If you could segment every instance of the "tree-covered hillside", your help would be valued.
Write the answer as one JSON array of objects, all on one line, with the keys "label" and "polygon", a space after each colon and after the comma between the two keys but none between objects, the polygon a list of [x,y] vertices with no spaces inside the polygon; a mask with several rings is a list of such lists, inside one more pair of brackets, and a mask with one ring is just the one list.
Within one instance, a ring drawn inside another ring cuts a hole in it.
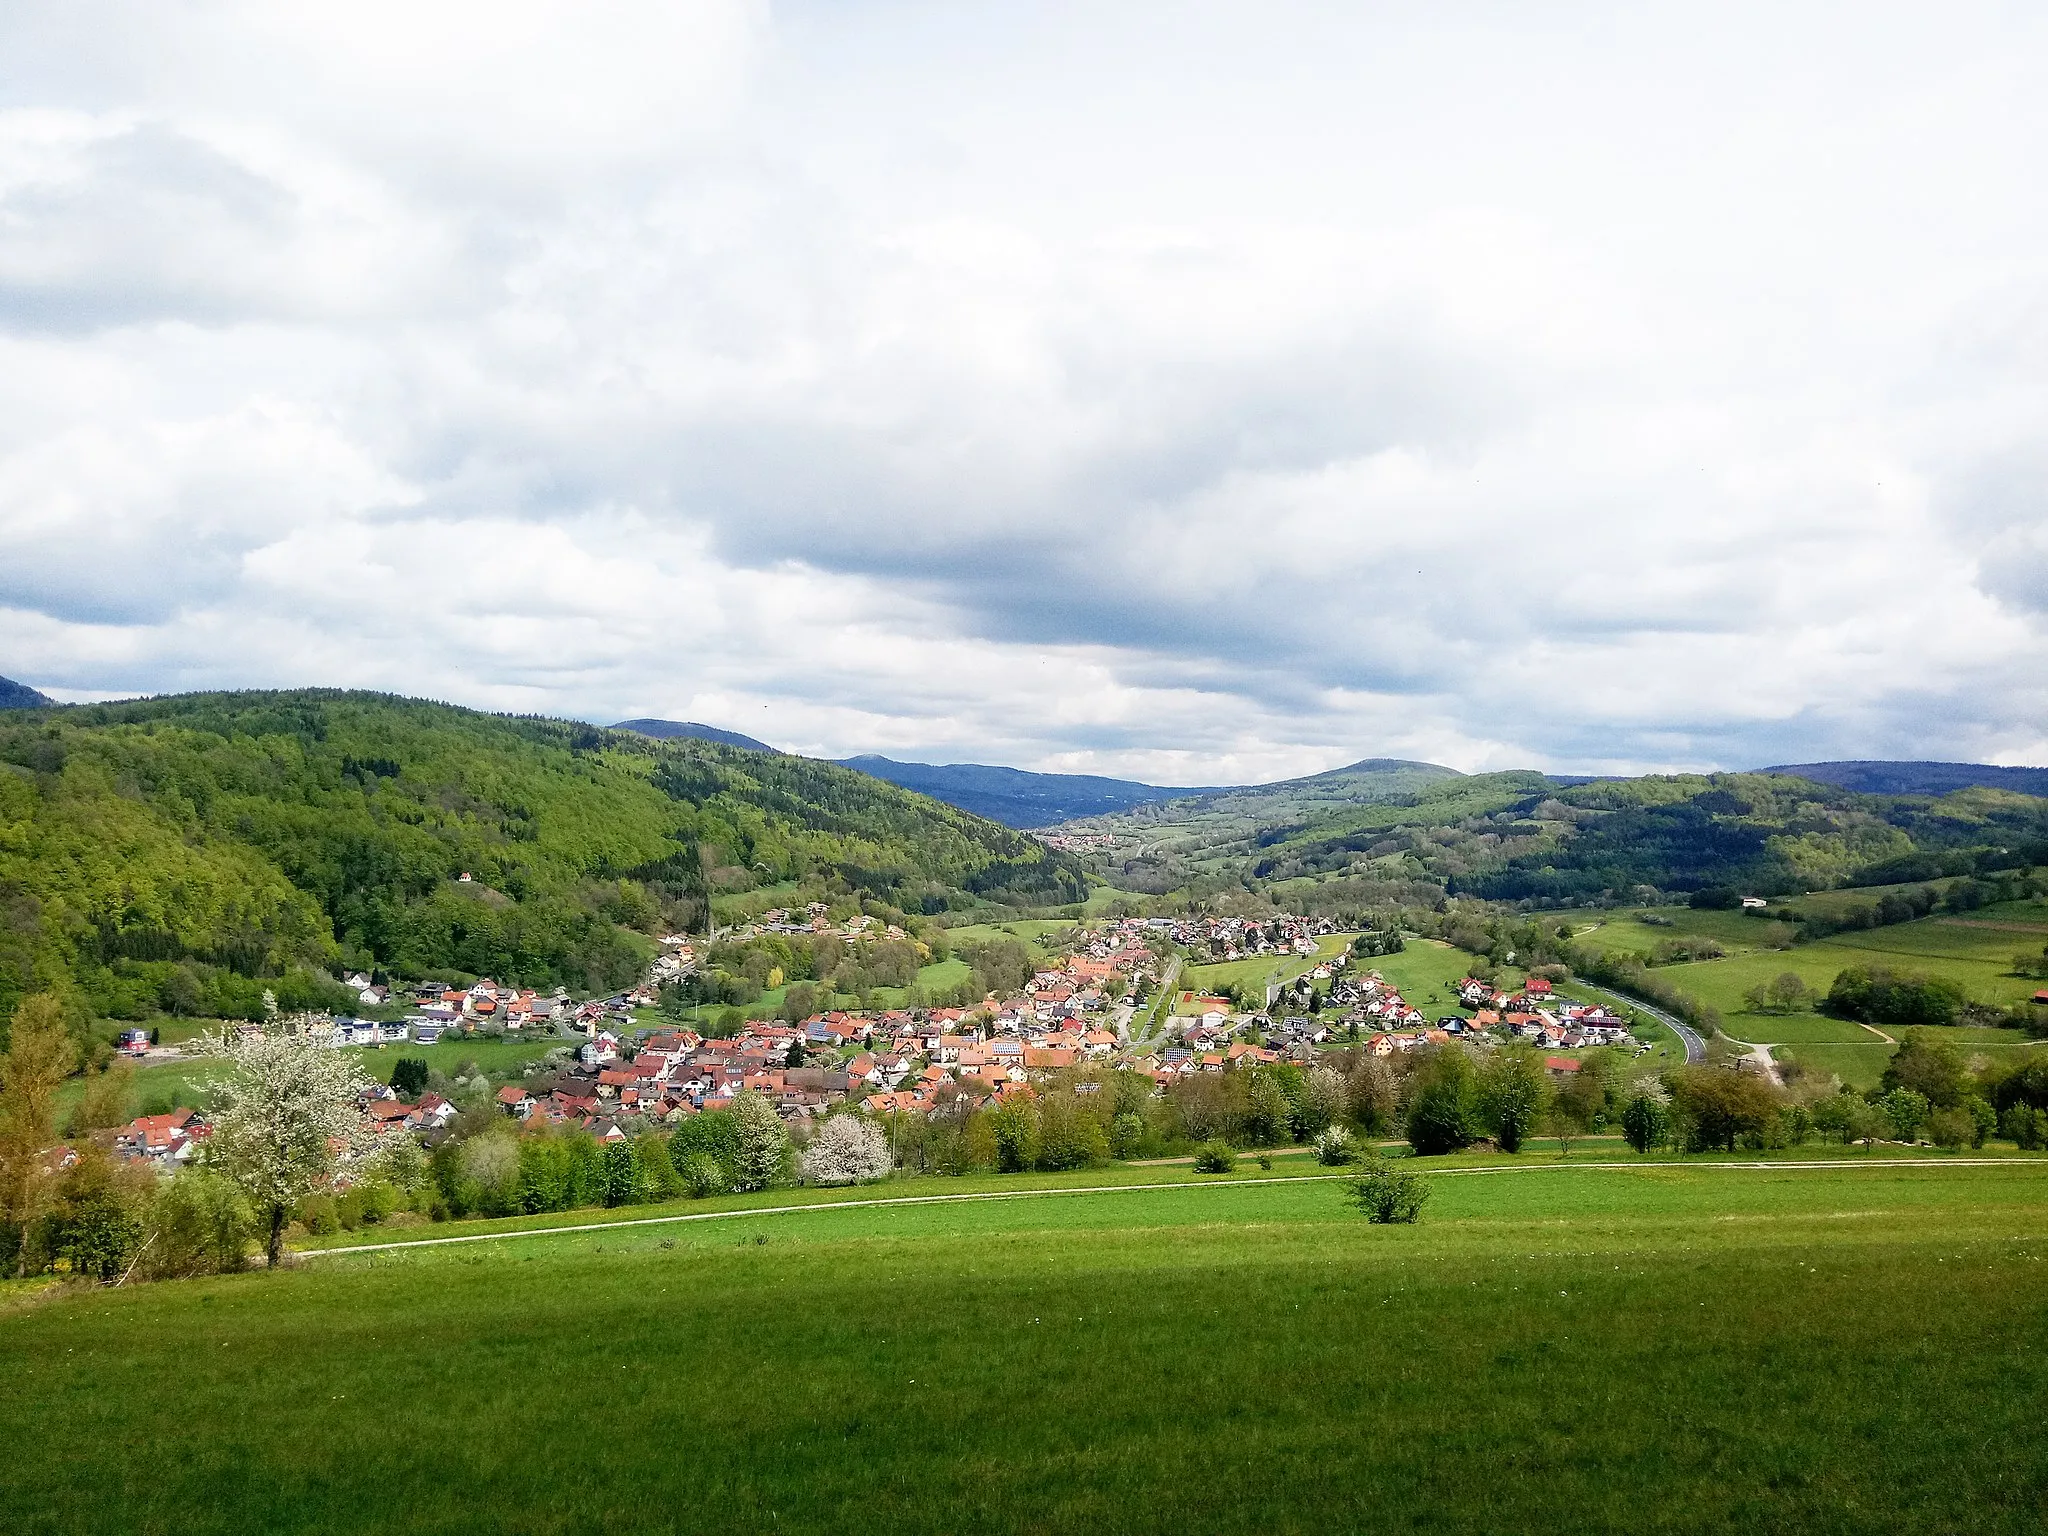
[{"label": "tree-covered hillside", "polygon": [[1082,898],[1086,885],[1075,862],[1007,829],[830,764],[691,740],[664,741],[567,722],[503,717],[381,695],[312,691],[200,695],[12,714],[0,722],[0,1019],[26,990],[56,986],[90,1012],[118,1017],[161,1006],[184,1012],[236,1012],[266,985],[289,988],[316,969],[346,962],[409,977],[487,974],[533,984],[617,985],[639,973],[655,930],[701,921],[710,894],[779,882],[874,895],[913,912],[992,902],[1054,903]]},{"label": "tree-covered hillside", "polygon": [[1503,772],[1389,787],[1371,783],[1355,802],[1301,809],[1278,802],[1227,818],[1195,802],[1157,806],[1068,828],[1102,834],[1109,844],[1097,858],[1114,882],[1128,886],[1209,894],[1248,886],[1298,909],[1427,903],[1446,894],[1553,905],[1645,900],[1727,886],[1767,896],[1853,885],[1885,884],[2048,862],[2048,800],[1981,787],[1935,796],[1871,795],[1781,774],[1679,775],[1561,785],[1534,772]]}]

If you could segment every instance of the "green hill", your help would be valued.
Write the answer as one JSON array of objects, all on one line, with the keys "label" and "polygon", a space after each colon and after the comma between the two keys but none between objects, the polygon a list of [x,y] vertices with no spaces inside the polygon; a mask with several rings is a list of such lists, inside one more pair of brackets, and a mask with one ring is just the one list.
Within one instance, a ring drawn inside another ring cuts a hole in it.
[{"label": "green hill", "polygon": [[1595,904],[1726,887],[1766,896],[1977,874],[2048,861],[2048,800],[1980,786],[1938,796],[1870,794],[1781,774],[1676,775],[1565,784],[1530,771],[1465,776],[1421,765],[1363,764],[1334,774],[1253,791],[1148,806],[1069,827],[1108,834],[1113,843],[1096,858],[1113,883],[1131,890],[1258,888],[1293,906],[1429,903],[1448,894],[1539,904]]},{"label": "green hill", "polygon": [[375,694],[308,691],[183,696],[26,715],[0,723],[0,1018],[27,989],[69,988],[101,1016],[136,1017],[154,1010],[236,1013],[263,989],[335,963],[377,967],[399,976],[483,974],[534,984],[618,986],[640,972],[656,929],[700,920],[709,895],[781,882],[876,897],[907,910],[1080,900],[1087,887],[1075,863],[1014,831],[833,765],[691,739],[663,741],[571,722],[499,716]]}]

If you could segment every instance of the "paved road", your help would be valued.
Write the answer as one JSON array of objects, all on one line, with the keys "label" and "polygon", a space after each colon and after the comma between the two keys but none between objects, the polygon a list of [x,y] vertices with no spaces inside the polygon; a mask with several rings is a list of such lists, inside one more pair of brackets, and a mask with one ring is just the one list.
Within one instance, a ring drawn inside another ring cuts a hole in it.
[{"label": "paved road", "polygon": [[1600,992],[1628,1006],[1639,1010],[1667,1026],[1677,1034],[1684,1048],[1686,1061],[1690,1064],[1704,1061],[1707,1053],[1705,1041],[1696,1031],[1679,1019],[1660,1008],[1605,988],[1586,983],[1592,990]]}]

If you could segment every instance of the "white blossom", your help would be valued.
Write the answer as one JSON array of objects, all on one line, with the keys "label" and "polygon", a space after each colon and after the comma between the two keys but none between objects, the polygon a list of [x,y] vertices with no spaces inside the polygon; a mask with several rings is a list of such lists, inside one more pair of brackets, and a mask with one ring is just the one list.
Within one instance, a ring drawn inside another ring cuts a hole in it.
[{"label": "white blossom", "polygon": [[362,1104],[368,1081],[353,1058],[320,1044],[301,1020],[299,1028],[225,1033],[210,1045],[230,1070],[211,1084],[213,1126],[207,1158],[242,1189],[268,1218],[270,1260],[276,1263],[284,1225],[296,1204],[372,1143]]},{"label": "white blossom", "polygon": [[874,1181],[887,1175],[893,1163],[883,1130],[855,1114],[842,1114],[829,1119],[802,1152],[802,1168],[806,1181],[817,1184],[843,1184]]}]

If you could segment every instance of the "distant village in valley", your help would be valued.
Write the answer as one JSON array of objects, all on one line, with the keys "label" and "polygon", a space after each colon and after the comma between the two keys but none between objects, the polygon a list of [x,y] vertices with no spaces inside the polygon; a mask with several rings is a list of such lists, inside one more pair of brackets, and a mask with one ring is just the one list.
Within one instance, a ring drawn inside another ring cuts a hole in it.
[{"label": "distant village in valley", "polygon": [[[523,1128],[586,1134],[603,1146],[728,1107],[743,1093],[762,1095],[801,1141],[811,1123],[852,1108],[881,1121],[928,1118],[1057,1092],[1086,1097],[1115,1082],[1160,1097],[1190,1078],[1262,1068],[1346,1067],[1458,1042],[1479,1048],[1521,1041],[1540,1050],[1550,1074],[1575,1074],[1583,1048],[1615,1046],[1646,1052],[1628,1020],[1604,1004],[1562,998],[1548,979],[1531,974],[1508,988],[1467,974],[1429,996],[1404,991],[1375,964],[1379,951],[1403,946],[1397,935],[1347,932],[1330,918],[1124,917],[1071,925],[1018,986],[949,1005],[820,1010],[795,1019],[738,1016],[720,1032],[680,1021],[679,998],[702,966],[706,939],[669,934],[640,986],[590,999],[479,980],[460,986],[429,980],[409,987],[347,974],[364,1014],[310,1014],[237,1028],[300,1030],[337,1049],[393,1050],[525,1042],[546,1047],[488,1084],[492,1109]],[[425,1068],[370,1089],[364,1108],[377,1135],[414,1137],[428,1150],[450,1134],[482,1079],[469,1075],[433,1088]],[[728,947],[775,936],[904,945],[906,930],[863,913],[834,919],[823,902],[798,910],[772,909],[717,936]],[[181,1107],[140,1117],[100,1136],[119,1158],[173,1168],[193,1159],[209,1129],[200,1109]],[[1275,979],[1222,996],[1177,984],[1197,967],[1263,961]],[[131,1029],[120,1040],[127,1055],[161,1061],[177,1055]]]}]

